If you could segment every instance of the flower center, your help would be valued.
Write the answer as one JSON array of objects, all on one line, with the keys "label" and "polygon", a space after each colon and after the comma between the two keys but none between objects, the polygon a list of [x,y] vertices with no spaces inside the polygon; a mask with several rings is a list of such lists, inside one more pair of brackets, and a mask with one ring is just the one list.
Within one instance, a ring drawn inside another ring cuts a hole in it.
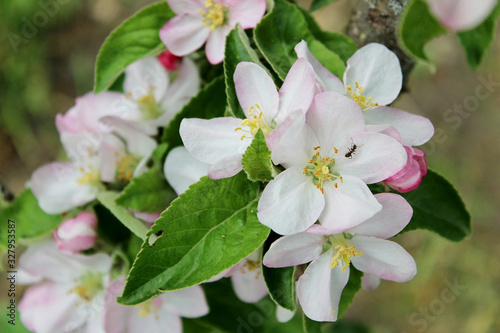
[{"label": "flower center", "polygon": [[83,300],[87,302],[90,302],[96,293],[97,293],[103,289],[102,280],[102,274],[99,273],[89,272],[84,275],[81,278],[78,285],[68,291],[68,295],[69,294],[73,293],[77,295]]},{"label": "flower center", "polygon": [[155,316],[156,319],[158,319],[158,314],[157,316],[158,308],[152,301],[147,301],[147,302],[134,306],[134,307],[139,309],[139,313],[138,311],[139,316],[143,317],[147,317],[149,314],[153,312]]},{"label": "flower center", "polygon": [[215,3],[211,0],[206,0],[205,5],[206,11],[204,12],[200,8],[199,13],[203,15],[203,19],[202,19],[206,26],[209,26],[212,32],[217,26],[224,24],[225,20],[225,15],[228,9],[217,3]]},{"label": "flower center", "polygon": [[139,109],[143,112],[145,120],[155,119],[159,117],[162,113],[155,99],[153,92],[155,88],[152,84],[148,88],[148,92],[141,97],[136,100],[133,99],[131,93],[126,93],[126,98],[131,99],[135,101],[139,107]]},{"label": "flower center", "polygon": [[331,260],[330,265],[331,269],[341,264],[342,266],[342,271],[345,272],[346,268],[349,267],[352,257],[356,256],[360,256],[364,253],[355,250],[356,246],[351,246],[347,239],[352,239],[352,235],[345,233],[339,234],[330,236],[329,239],[331,244],[334,249],[334,254]]},{"label": "flower center", "polygon": [[[126,153],[122,150],[119,152],[115,152],[115,156],[117,156],[116,165],[117,169],[116,174],[117,172],[117,178],[125,182],[125,183],[129,182],[132,177],[134,171],[137,166],[139,161],[131,155]],[[120,154],[121,152],[121,157],[117,158]]]},{"label": "flower center", "polygon": [[355,82],[356,87],[353,90],[352,86],[346,86],[346,96],[349,97],[355,101],[359,105],[363,112],[371,109],[374,107],[378,106],[378,103],[370,102],[373,98],[373,96],[367,97],[363,94],[364,90],[363,87],[359,86],[358,82]]},{"label": "flower center", "polygon": [[100,176],[98,172],[94,169],[93,165],[90,164],[85,167],[81,166],[78,167],[78,170],[84,174],[79,178],[75,181],[80,185],[93,185],[99,183]]},{"label": "flower center", "polygon": [[241,140],[248,138],[250,139],[254,137],[256,133],[261,129],[265,137],[270,134],[272,130],[272,127],[268,125],[266,120],[263,116],[263,112],[258,104],[253,105],[255,106],[250,107],[248,114],[248,118],[241,121],[241,127],[237,127],[234,131],[241,131],[247,133],[242,135]]},{"label": "flower center", "polygon": [[[315,150],[315,154],[304,169],[303,174],[307,175],[312,177],[313,184],[324,194],[324,183],[328,181],[334,181],[338,179],[343,182],[342,178],[338,173],[333,171],[333,168],[335,164],[335,159],[328,157],[322,157],[320,151],[321,147],[319,146],[312,148]],[[335,187],[338,187],[337,183],[334,183]],[[337,153],[339,151],[335,148],[334,148]]]}]

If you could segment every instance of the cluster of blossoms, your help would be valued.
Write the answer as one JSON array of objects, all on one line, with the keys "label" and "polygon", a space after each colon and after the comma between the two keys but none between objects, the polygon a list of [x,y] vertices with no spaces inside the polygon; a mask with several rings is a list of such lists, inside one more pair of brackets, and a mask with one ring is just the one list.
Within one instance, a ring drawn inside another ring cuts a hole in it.
[{"label": "cluster of blossoms", "polygon": [[[163,165],[165,178],[179,196],[204,176],[214,179],[231,178],[243,170],[242,157],[258,133],[262,133],[271,155],[274,177],[265,187],[258,202],[257,215],[259,221],[281,237],[266,251],[261,247],[240,262],[210,279],[205,284],[230,276],[236,296],[245,303],[256,303],[268,294],[261,265],[274,268],[309,264],[296,283],[298,300],[305,314],[315,321],[337,321],[340,296],[349,279],[350,264],[365,273],[363,284],[366,289],[373,289],[381,279],[405,283],[416,275],[416,263],[400,245],[386,239],[399,233],[410,221],[413,210],[403,197],[394,193],[373,194],[368,185],[381,183],[399,192],[408,192],[418,187],[427,171],[424,153],[416,147],[432,138],[434,130],[429,119],[387,106],[399,96],[402,85],[402,72],[397,57],[382,44],[369,44],[358,50],[348,61],[343,81],[331,73],[311,54],[304,40],[295,47],[297,58],[279,90],[266,69],[255,63],[239,62],[233,76],[237,98],[246,118],[182,119],[179,132],[184,145],[171,149]],[[197,65],[187,56],[206,43],[206,56],[211,64],[223,62],[225,37],[239,23],[243,29],[255,27],[266,11],[266,0],[195,0],[183,1],[167,0],[176,15],[159,32],[168,50],[156,57],[143,58],[125,68],[124,92],[90,93],[76,100],[76,105],[65,114],[56,116],[56,125],[69,162],[53,162],[34,171],[29,185],[41,208],[48,214],[62,214],[69,217],[53,233],[53,239],[29,247],[20,261],[22,281],[30,285],[19,307],[23,324],[33,332],[182,332],[182,317],[191,318],[205,316],[210,309],[200,285],[166,293],[134,307],[120,305],[115,299],[123,292],[127,270],[120,262],[116,251],[102,251],[107,245],[99,244],[97,217],[88,211],[99,193],[108,189],[123,189],[131,180],[149,170],[158,138],[170,122],[200,89],[201,80]],[[150,226],[161,213],[131,211]],[[278,306],[276,313],[279,321],[288,321],[295,314]]]}]

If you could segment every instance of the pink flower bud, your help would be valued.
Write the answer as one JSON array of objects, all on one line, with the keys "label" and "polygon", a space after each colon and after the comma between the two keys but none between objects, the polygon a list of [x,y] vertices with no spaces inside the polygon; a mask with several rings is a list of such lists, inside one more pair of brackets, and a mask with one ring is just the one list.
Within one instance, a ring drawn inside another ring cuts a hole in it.
[{"label": "pink flower bud", "polygon": [[427,173],[427,165],[424,152],[416,148],[404,146],[408,157],[406,166],[396,174],[388,178],[384,182],[389,186],[402,193],[406,193],[415,189],[420,185],[422,179]]},{"label": "pink flower bud", "polygon": [[58,250],[65,253],[75,254],[92,247],[97,239],[96,229],[97,225],[97,220],[94,214],[83,212],[76,217],[68,220],[61,224],[57,230],[53,234]]},{"label": "pink flower bud", "polygon": [[163,51],[158,57],[158,59],[165,68],[169,71],[173,71],[177,70],[179,66],[179,62],[181,58],[175,55],[168,51]]}]

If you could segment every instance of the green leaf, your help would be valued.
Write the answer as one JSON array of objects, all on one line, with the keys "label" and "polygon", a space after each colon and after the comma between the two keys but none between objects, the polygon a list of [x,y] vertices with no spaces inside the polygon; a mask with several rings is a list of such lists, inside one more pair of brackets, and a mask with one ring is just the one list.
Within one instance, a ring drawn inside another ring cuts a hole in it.
[{"label": "green leaf", "polygon": [[418,229],[426,229],[435,232],[443,237],[453,241],[460,241],[471,234],[470,217],[464,204],[459,195],[452,185],[444,178],[435,172],[428,170],[427,174],[418,188],[410,192],[401,194],[410,204],[413,208],[413,216],[410,222],[402,232]]},{"label": "green leaf", "polygon": [[299,9],[294,5],[281,0],[276,0],[272,11],[263,18],[254,30],[254,38],[257,45],[266,59],[281,79],[284,80],[290,68],[297,59],[294,48],[301,40],[311,41],[313,37],[308,28],[307,22],[302,15]]},{"label": "green leaf", "polygon": [[426,43],[436,37],[444,34],[448,31],[441,26],[439,22],[433,17],[429,11],[427,4],[421,0],[412,0],[407,6],[400,20],[398,36],[400,36],[402,44],[408,52],[417,58],[425,61],[429,61],[423,50]]},{"label": "green leaf", "polygon": [[303,315],[303,329],[304,333],[320,333],[322,332],[321,327],[322,329],[322,324],[321,322],[317,322],[309,318],[304,314]]},{"label": "green leaf", "polygon": [[340,56],[328,49],[325,45],[320,42],[316,40],[312,40],[308,45],[308,47],[311,52],[321,64],[333,74],[338,77],[342,78],[346,68],[344,62],[340,57]]},{"label": "green leaf", "polygon": [[[98,238],[115,244],[121,243],[127,241],[131,236],[131,231],[125,226],[105,207],[101,204],[96,204],[93,208],[98,220],[97,228]],[[142,239],[141,242],[142,245]]]},{"label": "green leaf", "polygon": [[105,207],[124,225],[137,236],[144,240],[148,231],[148,229],[143,222],[133,216],[131,212],[127,209],[116,204],[115,201],[120,194],[117,192],[109,191],[98,193],[97,198],[100,203]]},{"label": "green leaf", "polygon": [[108,89],[122,73],[125,68],[132,63],[144,57],[156,55],[166,48],[159,37],[159,31],[164,24],[171,18],[176,15],[169,7],[166,1],[162,1],[148,6],[144,8],[131,17],[126,20],[111,33],[105,41],[99,51],[96,62],[94,92],[97,93],[102,92]]},{"label": "green leaf", "polygon": [[361,281],[363,273],[354,268],[351,264],[350,269],[349,279],[347,284],[343,290],[342,293],[339,304],[339,308],[338,319],[340,319],[348,309],[354,298],[356,293],[361,289]]},{"label": "green leaf", "polygon": [[296,300],[295,283],[294,279],[295,267],[274,268],[269,268],[263,265],[262,267],[263,271],[263,276],[269,291],[270,297],[278,304],[282,307],[291,311],[295,311],[296,307]]},{"label": "green leaf", "polygon": [[249,179],[253,181],[269,182],[273,177],[273,173],[274,169],[271,160],[271,153],[267,146],[263,132],[260,129],[255,135],[250,146],[246,150],[242,158],[242,165]]},{"label": "green leaf", "polygon": [[226,39],[224,65],[224,69],[227,99],[229,107],[234,117],[245,118],[245,115],[238,101],[235,89],[233,76],[237,65],[241,62],[252,62],[264,67],[260,61],[258,56],[250,45],[249,40],[244,31],[238,23],[237,25],[228,35]]},{"label": "green leaf", "polygon": [[10,205],[0,211],[0,228],[1,240],[0,247],[4,248],[7,246],[8,232],[7,228],[9,219],[15,222],[15,229],[16,239],[28,239],[38,237],[49,233],[55,229],[63,220],[61,215],[50,215],[46,213],[39,207],[37,199],[34,196],[30,189],[26,189],[18,195]]},{"label": "green leaf", "polygon": [[336,0],[312,0],[312,2],[309,11],[312,12],[317,10],[329,4],[338,1]]},{"label": "green leaf", "polygon": [[[9,306],[12,306],[9,299],[6,297],[2,297],[2,302],[1,300],[0,306],[4,315],[0,323],[0,332],[19,333],[30,333],[31,331],[25,328],[20,319],[20,314],[18,310],[18,301],[20,298],[18,297],[14,306],[14,310],[13,317],[10,317],[11,312],[10,311]],[[7,289],[6,287],[5,295],[7,296]],[[13,323],[9,323],[10,320]],[[7,286],[7,283],[4,284]]]},{"label": "green leaf", "polygon": [[119,302],[126,305],[137,304],[152,298],[164,291],[180,289],[198,284],[234,265],[260,247],[271,231],[258,221],[256,213],[259,196],[259,184],[250,182],[243,172],[231,178],[215,180],[204,177],[179,196],[155,223],[148,234],[149,238],[144,244],[128,277],[123,296],[119,298]]},{"label": "green leaf", "polygon": [[151,213],[159,212],[165,210],[168,206],[177,196],[173,189],[169,185],[162,174],[155,168],[144,173],[137,177],[132,178],[130,182],[116,200],[116,203],[121,206],[127,207],[137,211]]},{"label": "green leaf", "polygon": [[155,167],[161,172],[163,172],[163,165],[165,161],[167,153],[169,148],[167,143],[161,143],[163,144],[159,144],[153,152],[152,155],[152,159]]},{"label": "green leaf", "polygon": [[500,1],[497,6],[486,20],[481,24],[472,30],[463,32],[457,34],[460,41],[466,52],[468,62],[472,69],[476,69],[480,64],[486,52],[489,48],[494,40],[498,17],[500,16]]},{"label": "green leaf", "polygon": [[183,108],[174,118],[165,129],[163,134],[162,141],[168,143],[168,149],[170,150],[175,147],[182,145],[182,140],[179,133],[180,124],[183,118],[198,118],[209,119],[217,117],[223,117],[226,106],[226,99],[224,77],[219,77],[207,85],[194,97]]}]

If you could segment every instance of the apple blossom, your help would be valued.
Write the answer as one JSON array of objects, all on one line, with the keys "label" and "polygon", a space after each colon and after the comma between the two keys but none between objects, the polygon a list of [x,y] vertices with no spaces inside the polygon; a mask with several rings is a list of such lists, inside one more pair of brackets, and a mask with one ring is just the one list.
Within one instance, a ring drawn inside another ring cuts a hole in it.
[{"label": "apple blossom", "polygon": [[125,284],[124,277],[120,277],[110,283],[105,299],[104,316],[104,328],[106,333],[140,333],[145,331],[153,333],[182,333],[182,324],[181,317],[192,318],[196,318],[208,314],[209,310],[204,294],[203,289],[199,286],[195,286],[188,288],[164,293],[153,299],[135,306],[125,306],[117,303],[115,298],[122,293]]},{"label": "apple blossom", "polygon": [[108,255],[102,254],[96,254],[87,256],[78,254],[72,255],[67,255],[60,252],[53,241],[47,241],[29,247],[20,257],[19,265],[22,270],[20,274],[25,272],[29,275],[38,277],[41,281],[27,289],[19,304],[20,318],[24,325],[32,331],[39,333],[61,333],[77,331],[104,333],[102,326],[101,314],[104,294],[109,278],[112,261]]},{"label": "apple blossom", "polygon": [[[128,66],[125,70],[124,90],[126,94],[127,101],[126,105],[123,109],[123,113],[120,118],[134,122],[140,123],[144,131],[149,134],[156,134],[158,127],[167,125],[170,121],[195,94],[199,91],[200,83],[200,79],[197,67],[192,60],[186,57],[180,58],[178,68],[175,72],[166,69],[164,64],[156,57],[146,57],[135,62]],[[171,68],[177,67],[177,63],[168,64]]]},{"label": "apple blossom", "polygon": [[189,153],[199,160],[210,165],[208,175],[212,179],[224,178],[233,176],[242,170],[241,158],[257,132],[261,130],[266,137],[266,141],[270,147],[276,142],[283,131],[279,129],[281,123],[285,124],[288,118],[297,114],[305,114],[311,103],[315,87],[313,70],[305,59],[298,59],[291,68],[278,94],[278,92],[272,79],[263,68],[253,63],[242,62],[237,65],[234,75],[237,98],[247,118],[243,120],[231,117],[216,118],[208,120],[204,119],[183,119],[180,128],[180,134],[185,146]]},{"label": "apple blossom", "polygon": [[319,219],[322,225],[332,233],[339,233],[356,226],[375,214],[382,208],[366,185],[381,181],[401,170],[406,163],[406,152],[398,141],[386,135],[365,131],[365,124],[361,109],[353,100],[334,92],[326,92],[316,95],[307,114],[297,118],[275,145],[271,156],[274,164],[287,168],[266,186],[258,203],[258,220],[279,234],[291,234],[304,231]]},{"label": "apple blossom", "polygon": [[282,267],[299,265],[311,262],[297,283],[298,298],[304,312],[308,317],[316,321],[337,321],[340,297],[349,277],[350,264],[364,273],[371,274],[383,279],[399,282],[405,282],[410,280],[416,275],[416,264],[412,257],[399,245],[386,239],[393,236],[403,229],[410,221],[412,214],[412,207],[399,195],[387,193],[382,193],[375,196],[379,203],[383,206],[382,210],[356,227],[339,234],[331,234],[321,225],[315,224],[306,232],[282,237],[273,243],[264,257],[264,264],[269,267]]},{"label": "apple blossom", "polygon": [[[347,61],[347,66],[342,82],[325,68],[310,52],[305,41],[301,41],[295,48],[297,55],[306,59],[314,68],[318,88],[318,92],[333,91],[346,95],[356,101],[363,111],[367,125],[390,125],[398,131],[403,144],[407,146],[418,146],[423,144],[431,138],[435,130],[429,119],[387,106],[396,99],[400,92],[402,84],[402,71],[397,56],[382,44],[372,43],[362,47]],[[369,130],[375,132],[375,127]]]},{"label": "apple blossom", "polygon": [[492,11],[497,3],[497,0],[426,0],[427,3],[431,12],[439,21],[442,25],[450,30],[459,31],[469,30],[475,27],[485,20]]},{"label": "apple blossom", "polygon": [[408,157],[408,161],[405,167],[395,174],[384,180],[386,184],[398,191],[404,193],[411,191],[417,188],[427,173],[427,165],[424,152],[416,148],[404,146]]},{"label": "apple blossom", "polygon": [[224,55],[224,47],[227,34],[239,23],[243,29],[254,28],[263,16],[266,9],[266,0],[167,0],[170,7],[177,15],[166,23],[160,31],[160,37],[170,52],[178,56],[183,56],[193,52],[199,48],[206,42],[206,55],[210,63],[215,64],[222,62]]},{"label": "apple blossom", "polygon": [[68,253],[75,254],[87,249],[91,248],[94,244],[97,238],[96,227],[97,229],[97,219],[94,214],[87,212],[83,212],[74,218],[64,221],[53,233],[56,244],[59,251]]}]

